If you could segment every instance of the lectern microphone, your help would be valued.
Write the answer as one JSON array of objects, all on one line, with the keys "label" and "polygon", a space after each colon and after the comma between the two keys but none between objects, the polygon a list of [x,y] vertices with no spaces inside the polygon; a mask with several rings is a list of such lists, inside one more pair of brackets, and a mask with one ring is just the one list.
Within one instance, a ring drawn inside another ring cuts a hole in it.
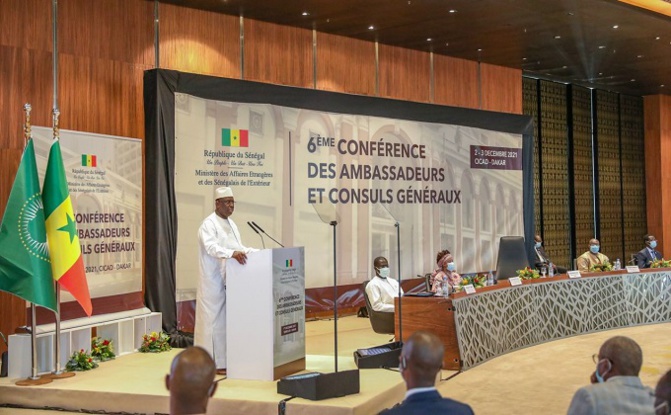
[{"label": "lectern microphone", "polygon": [[247,222],[247,223],[250,227],[251,228],[261,237],[263,247],[265,250],[265,243],[263,237],[263,235],[257,229],[253,224],[248,221]]},{"label": "lectern microphone", "polygon": [[259,230],[268,237],[279,245],[284,248],[284,245],[265,232],[259,225],[252,221],[251,223]]}]

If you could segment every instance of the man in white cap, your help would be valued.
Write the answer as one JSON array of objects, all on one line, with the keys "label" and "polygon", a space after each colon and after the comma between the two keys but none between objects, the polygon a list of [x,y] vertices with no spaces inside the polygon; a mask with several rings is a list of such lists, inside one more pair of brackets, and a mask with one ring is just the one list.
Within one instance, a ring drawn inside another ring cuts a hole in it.
[{"label": "man in white cap", "polygon": [[225,289],[226,267],[226,260],[232,258],[245,265],[247,258],[247,254],[256,250],[242,245],[240,233],[235,223],[230,218],[234,210],[235,204],[232,189],[228,187],[221,187],[215,190],[215,211],[204,219],[199,229],[199,265],[200,273],[197,291],[195,333],[194,343],[208,351],[214,359],[217,367],[217,374],[225,374],[226,364],[226,316],[225,312],[226,294]]}]

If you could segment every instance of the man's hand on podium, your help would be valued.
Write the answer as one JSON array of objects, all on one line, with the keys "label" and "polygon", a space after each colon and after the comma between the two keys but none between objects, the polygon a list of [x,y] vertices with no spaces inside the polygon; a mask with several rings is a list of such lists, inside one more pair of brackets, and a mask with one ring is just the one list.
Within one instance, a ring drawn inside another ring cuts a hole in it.
[{"label": "man's hand on podium", "polygon": [[236,259],[240,264],[244,265],[246,262],[247,257],[245,253],[241,251],[235,251],[232,256],[232,258]]}]

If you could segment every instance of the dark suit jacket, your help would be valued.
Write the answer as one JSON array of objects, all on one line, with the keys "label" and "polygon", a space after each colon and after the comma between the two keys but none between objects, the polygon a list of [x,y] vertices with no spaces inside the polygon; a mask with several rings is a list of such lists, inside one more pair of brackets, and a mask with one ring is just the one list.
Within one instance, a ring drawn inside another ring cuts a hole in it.
[{"label": "dark suit jacket", "polygon": [[[540,270],[542,266],[547,266],[551,261],[549,257],[542,246],[538,250],[545,260],[547,262],[541,262],[536,251],[535,247],[532,248],[534,257],[533,261],[536,269]],[[560,274],[565,274],[567,271],[567,269],[554,264],[555,273]]]},{"label": "dark suit jacket", "polygon": [[654,250],[654,259],[650,254],[650,253],[647,247],[639,251],[636,255],[636,262],[639,268],[649,268],[652,261],[656,259],[662,259],[662,255],[658,251]]},{"label": "dark suit jacket", "polygon": [[428,414],[445,415],[473,415],[474,413],[470,406],[448,398],[444,398],[436,391],[428,391],[411,395],[404,401],[400,404],[390,409],[382,411],[379,415],[424,415]]}]

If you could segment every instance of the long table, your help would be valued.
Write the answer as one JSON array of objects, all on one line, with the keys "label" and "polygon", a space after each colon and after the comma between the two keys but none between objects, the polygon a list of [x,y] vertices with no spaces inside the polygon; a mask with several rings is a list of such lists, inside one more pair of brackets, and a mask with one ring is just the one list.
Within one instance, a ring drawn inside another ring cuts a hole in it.
[{"label": "long table", "polygon": [[[403,342],[416,330],[431,330],[440,337],[446,348],[443,363],[443,369],[468,369],[500,355],[523,348],[558,339],[600,331],[639,325],[671,322],[671,269],[652,269],[634,273],[623,271],[600,273],[584,273],[581,278],[570,279],[565,275],[542,279],[524,281],[521,286],[512,287],[508,281],[500,281],[497,285],[478,289],[475,294],[458,293],[446,299],[439,297],[402,297],[402,313]],[[396,334],[399,339],[399,318],[396,322]],[[397,317],[399,299],[396,299]]]}]

